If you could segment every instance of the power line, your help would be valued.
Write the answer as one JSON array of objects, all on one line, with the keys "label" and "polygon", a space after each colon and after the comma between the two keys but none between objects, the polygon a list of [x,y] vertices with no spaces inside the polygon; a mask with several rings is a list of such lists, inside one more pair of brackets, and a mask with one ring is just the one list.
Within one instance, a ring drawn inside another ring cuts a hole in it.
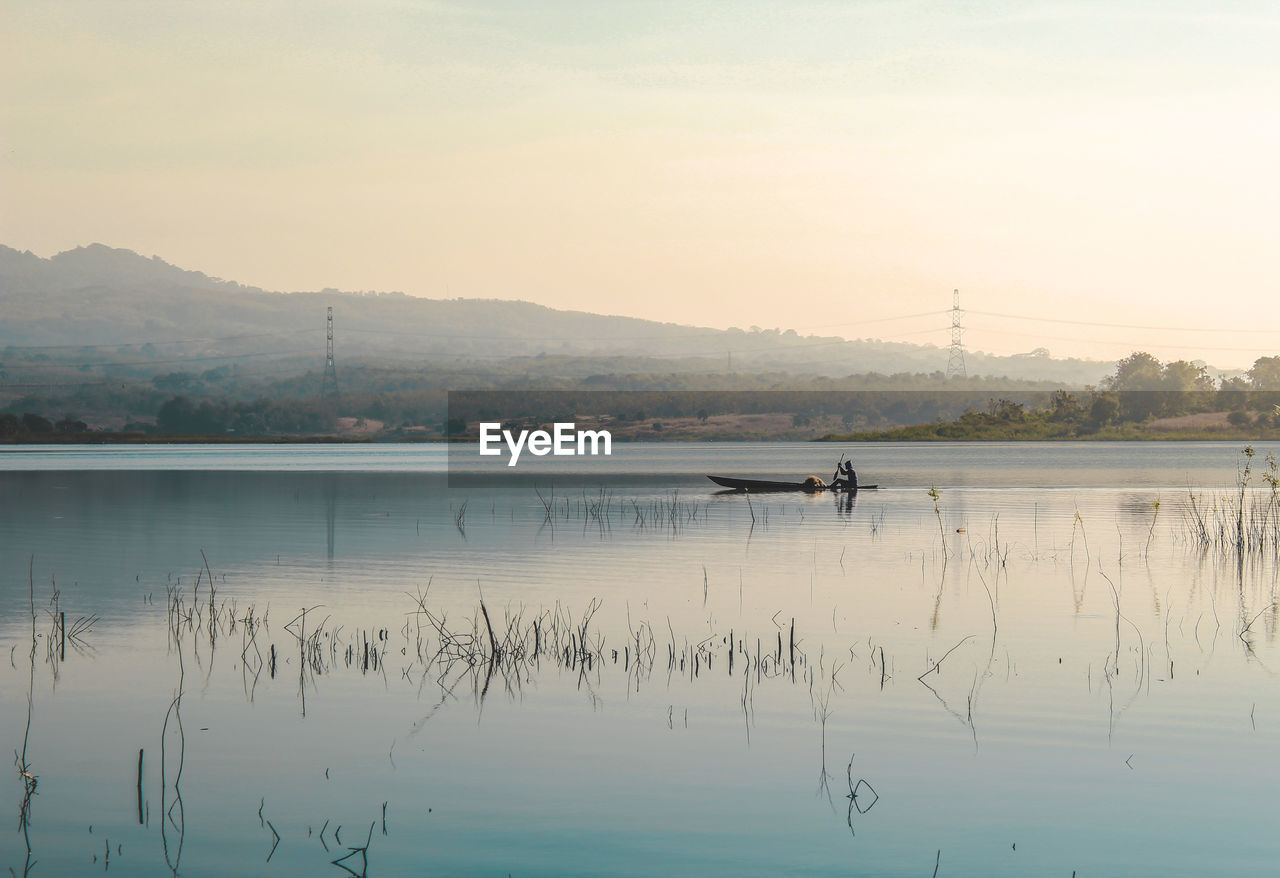
[{"label": "power line", "polygon": [[1173,347],[1190,350],[1196,350],[1243,353],[1254,353],[1273,349],[1266,346],[1250,347],[1207,346],[1172,342],[1163,342],[1152,344],[1111,339],[1081,338],[1077,336],[1055,336],[1009,330],[983,329],[982,332],[997,335],[1025,337],[1038,339],[1112,345],[1122,345],[1134,350],[1147,346],[1152,347]]},{"label": "power line", "polygon": [[1178,327],[1124,324],[1039,317],[973,310],[967,312],[978,315],[1030,321],[1096,327],[1145,330],[1189,332],[1201,333],[1211,332],[1280,335],[1280,331],[1272,329],[1234,328]]},{"label": "power line", "polygon": [[949,310],[921,312],[913,314],[890,317],[870,319],[838,323],[831,323],[808,327],[797,327],[797,331],[836,327],[853,326],[872,324],[924,317],[929,317],[945,315],[950,313],[950,308]]},{"label": "power line", "polygon": [[[680,336],[658,335],[623,336],[615,335],[591,336],[578,334],[565,336],[501,336],[502,341],[518,342],[531,341],[650,341],[655,340],[679,342],[700,338],[725,337],[731,330],[709,330],[704,332]],[[405,331],[373,329],[348,329],[343,330],[351,333],[422,338],[438,338],[480,340],[495,340],[495,334],[424,333]],[[949,313],[949,311],[931,311],[888,317],[793,328],[797,332],[851,326],[868,325],[917,318],[937,316]]]},{"label": "power line", "polygon": [[[747,357],[755,355],[788,353],[797,350],[855,344],[860,340],[835,339],[816,342],[792,344],[781,346],[764,346],[748,349],[733,347],[733,354]],[[613,358],[628,358],[648,360],[663,360],[719,357],[725,352],[722,347],[671,354],[612,354]],[[508,360],[518,357],[528,359],[536,358],[541,354],[512,354],[494,355],[444,352],[433,354],[427,352],[422,356],[452,357],[456,359],[491,360]],[[934,334],[939,334],[947,330],[943,326],[896,334],[900,336]],[[551,356],[586,358],[599,355],[567,352],[539,352]],[[526,339],[511,338],[506,340],[511,342],[522,341]]]}]

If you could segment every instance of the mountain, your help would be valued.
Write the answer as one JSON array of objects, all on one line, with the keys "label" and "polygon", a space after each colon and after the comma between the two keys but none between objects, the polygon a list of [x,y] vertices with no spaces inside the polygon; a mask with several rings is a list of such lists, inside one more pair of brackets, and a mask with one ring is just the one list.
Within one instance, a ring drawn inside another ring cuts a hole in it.
[{"label": "mountain", "polygon": [[[842,376],[861,373],[932,373],[945,369],[947,351],[937,346],[801,335],[791,330],[722,330],[549,308],[526,301],[418,298],[399,293],[271,292],[212,277],[130,251],[94,244],[44,258],[0,245],[0,352],[8,364],[35,360],[97,369],[116,364],[137,368],[154,365],[158,371],[202,370],[232,359],[245,368],[278,369],[291,362],[295,370],[311,369],[324,351],[326,308],[334,308],[336,356],[343,361],[451,364],[541,358],[543,366],[582,372],[650,373],[727,371]],[[1005,357],[967,352],[969,374],[1056,381],[1071,385],[1095,383],[1114,369],[1110,362],[1052,358],[1041,353]]]},{"label": "mountain", "polygon": [[27,251],[22,252],[0,245],[0,282],[24,284],[31,289],[48,292],[100,286],[122,289],[132,286],[181,287],[193,289],[262,291],[176,267],[155,256],[148,259],[133,251],[108,247],[101,244],[91,244],[60,253],[48,259],[43,259]]}]

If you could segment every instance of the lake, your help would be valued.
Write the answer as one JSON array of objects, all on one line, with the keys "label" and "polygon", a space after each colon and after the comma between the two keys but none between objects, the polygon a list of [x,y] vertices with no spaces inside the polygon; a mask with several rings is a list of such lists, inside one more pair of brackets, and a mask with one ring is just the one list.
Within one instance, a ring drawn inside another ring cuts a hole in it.
[{"label": "lake", "polygon": [[[6,774],[0,868],[18,875],[633,875],[1266,875],[1280,856],[1273,828],[1280,740],[1277,519],[1264,443],[1249,462],[1235,443],[1042,443],[1038,444],[616,444],[611,458],[525,459],[514,469],[440,446],[164,446],[0,450],[0,745],[17,756]],[[704,474],[783,478],[830,476],[839,453],[851,451],[862,481],[882,486],[856,496],[720,493]]]}]

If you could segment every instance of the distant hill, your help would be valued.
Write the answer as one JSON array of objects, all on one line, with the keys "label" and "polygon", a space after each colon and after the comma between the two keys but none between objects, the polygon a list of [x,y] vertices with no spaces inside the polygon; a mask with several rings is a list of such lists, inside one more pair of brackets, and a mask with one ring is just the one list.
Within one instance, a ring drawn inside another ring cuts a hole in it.
[{"label": "distant hill", "polygon": [[[0,356],[9,363],[33,360],[96,367],[117,361],[137,366],[152,362],[166,370],[181,369],[187,360],[199,371],[225,360],[266,369],[290,361],[309,368],[323,352],[326,307],[335,308],[335,345],[339,358],[442,364],[500,361],[520,357],[542,357],[554,363],[575,362],[575,371],[644,373],[711,370],[838,376],[866,373],[933,373],[945,368],[946,351],[936,346],[800,335],[791,330],[722,330],[548,308],[525,301],[417,298],[400,293],[271,292],[182,269],[157,258],[93,243],[46,259],[0,245]],[[969,374],[1052,381],[1077,386],[1095,383],[1115,368],[1113,363],[1029,354],[1005,357],[968,352]]]}]

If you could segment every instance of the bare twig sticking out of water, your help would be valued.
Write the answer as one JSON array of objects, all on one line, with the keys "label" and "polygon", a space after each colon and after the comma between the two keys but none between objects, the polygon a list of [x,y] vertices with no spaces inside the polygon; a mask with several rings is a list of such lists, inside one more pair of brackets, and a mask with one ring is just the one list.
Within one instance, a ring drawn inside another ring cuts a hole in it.
[{"label": "bare twig sticking out of water", "polygon": [[602,487],[592,496],[583,491],[575,500],[568,497],[556,498],[553,485],[546,496],[535,484],[534,488],[543,512],[543,525],[553,525],[581,521],[584,529],[594,526],[602,533],[611,532],[615,523],[629,523],[640,529],[662,529],[677,533],[691,524],[704,522],[708,519],[710,506],[703,502],[682,500],[676,490],[663,498],[631,499],[624,503],[616,501],[612,492]]},{"label": "bare twig sticking out of water", "polygon": [[980,570],[975,566],[974,568],[987,595],[989,602],[989,606],[993,624],[992,643],[992,653],[994,653],[996,639],[998,632],[998,624],[995,600],[992,590],[988,585],[985,578]]},{"label": "bare twig sticking out of water", "polygon": [[554,492],[554,484],[550,489],[550,498],[545,498],[535,484],[534,489],[544,509],[544,523],[554,524],[554,509],[555,505]]},{"label": "bare twig sticking out of water", "polygon": [[46,659],[50,665],[56,681],[62,663],[66,660],[66,649],[69,644],[75,653],[83,655],[93,652],[87,638],[100,620],[99,615],[79,616],[68,622],[65,610],[60,609],[59,594],[55,588],[51,603],[54,609],[47,611],[51,625],[49,636],[46,640]]},{"label": "bare twig sticking out of water", "polygon": [[933,507],[939,528],[944,562],[948,555],[945,530],[942,520],[939,503],[940,499],[940,493],[934,485],[930,487],[928,494],[933,503]]},{"label": "bare twig sticking out of water", "polygon": [[879,537],[884,529],[886,517],[886,511],[882,506],[878,512],[869,519],[868,524],[870,537],[874,538]]},{"label": "bare twig sticking out of water", "polygon": [[1088,545],[1084,522],[1079,510],[1077,506],[1074,514],[1073,523],[1072,536],[1070,546],[1070,557],[1074,559],[1075,536],[1078,527],[1083,541],[1087,564],[1091,564],[1091,556]]},{"label": "bare twig sticking out of water", "polygon": [[1152,516],[1147,539],[1144,549],[1144,554],[1149,556],[1150,545],[1154,535],[1154,531],[1157,521],[1161,504],[1160,499],[1158,498],[1149,506],[1152,512]]},{"label": "bare twig sticking out of water", "polygon": [[[627,510],[620,504],[615,505],[613,493],[602,486],[595,495],[588,495],[585,490],[574,500],[564,496],[558,503],[555,498],[553,484],[549,497],[543,495],[535,484],[534,488],[544,512],[543,524],[554,525],[559,521],[582,521],[584,530],[593,524],[603,534],[611,530],[614,519],[625,520]],[[638,517],[654,513],[655,520],[659,504],[642,507],[633,500],[631,504]]]},{"label": "bare twig sticking out of water", "polygon": [[1120,604],[1120,593],[1113,582],[1102,569],[1100,564],[1099,570],[1101,574],[1108,583],[1112,593],[1115,610],[1115,641],[1113,670],[1118,673],[1119,661],[1119,655],[1121,643],[1120,626],[1121,617]]},{"label": "bare twig sticking out of water", "polygon": [[213,621],[216,617],[216,588],[213,575],[209,566],[207,558],[203,549],[200,552],[204,566],[204,570],[208,578],[209,586],[208,609],[210,621],[210,638],[211,642],[216,639],[217,633],[217,626]]},{"label": "bare twig sticking out of water", "polygon": [[588,521],[594,521],[607,525],[610,521],[613,508],[613,494],[602,486],[597,496],[589,498],[584,490],[581,497],[580,506],[584,521],[584,525]]},{"label": "bare twig sticking out of water", "polygon": [[144,754],[144,749],[140,748],[139,751],[137,777],[137,795],[138,817],[139,825],[143,825],[145,821],[144,816],[143,782]]},{"label": "bare twig sticking out of water", "polygon": [[482,598],[479,605],[484,618],[489,640],[489,657],[491,662],[497,661],[500,657],[500,648],[496,637],[494,633],[488,612]]},{"label": "bare twig sticking out of water", "polygon": [[[1007,542],[1002,550],[999,539],[999,513],[993,513],[989,530],[989,536],[981,556],[984,565],[989,567],[994,566],[997,570],[1006,568],[1010,548]],[[970,556],[972,561],[980,557],[973,547],[972,537],[969,537]],[[963,531],[968,534],[967,528],[958,528],[957,532]]]},{"label": "bare twig sticking out of water", "polygon": [[967,641],[977,636],[975,635],[969,635],[963,638],[952,647],[940,658],[935,662],[923,673],[917,678],[920,682],[924,682],[924,678],[931,673],[940,673],[940,666],[945,659],[960,646]]},{"label": "bare twig sticking out of water", "polygon": [[707,520],[707,508],[705,504],[679,500],[678,492],[674,492],[664,499],[655,499],[645,503],[638,502],[634,499],[630,501],[633,525],[640,529],[659,528],[675,533],[681,533],[686,526]]},{"label": "bare twig sticking out of water", "polygon": [[1117,714],[1113,705],[1110,709],[1109,736],[1113,734],[1118,718],[1133,702],[1141,692],[1145,681],[1149,681],[1148,661],[1149,657],[1141,631],[1135,623],[1121,613],[1120,605],[1121,591],[1102,569],[1100,564],[1099,571],[1111,588],[1115,609],[1115,646],[1113,655],[1109,655],[1104,667],[1104,679],[1107,683],[1110,694],[1113,682],[1119,675],[1120,650],[1121,646],[1120,621],[1123,620],[1133,628],[1138,638],[1138,661],[1136,687],[1133,694]]},{"label": "bare twig sticking out of water", "polygon": [[[171,648],[179,648],[184,636],[203,634],[207,636],[211,653],[216,649],[217,637],[233,633],[239,628],[243,629],[241,658],[249,667],[245,672],[255,674],[261,669],[263,657],[256,640],[259,629],[266,628],[270,608],[260,614],[253,604],[242,614],[234,600],[217,602],[213,576],[204,558],[204,566],[197,575],[196,584],[189,599],[179,584],[166,585],[166,598],[167,625]],[[201,602],[198,595],[199,580],[207,573],[210,582],[208,603]],[[67,635],[79,637],[88,629],[78,619]],[[85,620],[89,627],[98,620],[95,616]],[[192,640],[193,649],[198,650],[199,636]],[[255,655],[251,660],[249,649],[254,649]]]}]

